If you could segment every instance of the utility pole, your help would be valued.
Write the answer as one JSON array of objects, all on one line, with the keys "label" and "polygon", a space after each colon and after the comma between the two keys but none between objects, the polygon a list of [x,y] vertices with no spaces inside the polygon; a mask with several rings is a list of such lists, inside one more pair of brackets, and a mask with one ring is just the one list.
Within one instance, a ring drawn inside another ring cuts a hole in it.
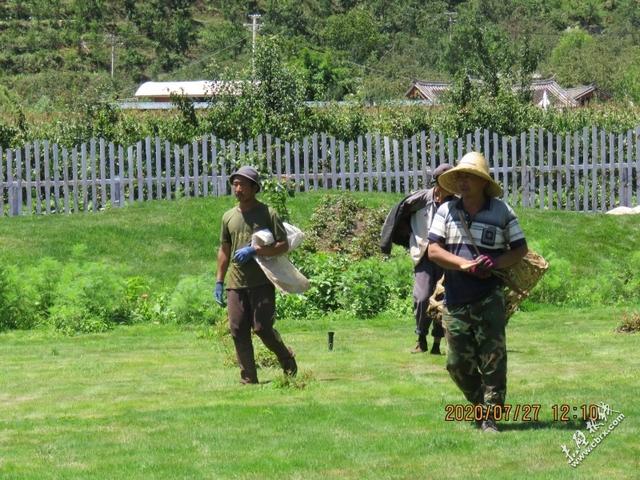
[{"label": "utility pole", "polygon": [[108,33],[108,38],[111,45],[111,69],[110,73],[112,78],[114,77],[115,63],[115,50],[116,40],[117,38],[115,34],[111,33],[109,35]]},{"label": "utility pole", "polygon": [[451,42],[451,29],[452,25],[455,21],[454,17],[457,16],[457,12],[444,12],[445,15],[447,15],[448,19],[449,42]]},{"label": "utility pole", "polygon": [[258,19],[262,16],[259,14],[250,14],[249,17],[253,22],[249,24],[244,24],[244,26],[252,29],[252,73],[255,78],[255,53],[256,45],[257,31],[263,26],[257,23]]}]

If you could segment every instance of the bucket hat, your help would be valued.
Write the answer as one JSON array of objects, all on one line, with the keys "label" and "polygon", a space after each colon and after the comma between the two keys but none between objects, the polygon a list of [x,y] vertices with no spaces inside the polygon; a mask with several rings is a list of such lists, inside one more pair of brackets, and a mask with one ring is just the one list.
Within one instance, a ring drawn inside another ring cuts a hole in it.
[{"label": "bucket hat", "polygon": [[485,191],[490,197],[500,197],[502,194],[502,187],[494,180],[490,174],[488,164],[485,158],[481,153],[472,151],[466,154],[461,158],[456,166],[441,174],[438,179],[438,183],[447,190],[456,194],[460,194],[458,189],[456,175],[459,173],[466,173],[474,175],[488,181]]},{"label": "bucket hat", "polygon": [[258,188],[258,193],[261,189],[260,176],[258,171],[254,167],[250,166],[243,166],[230,175],[229,180],[232,184],[234,177],[239,176],[243,177],[251,181],[256,184]]}]

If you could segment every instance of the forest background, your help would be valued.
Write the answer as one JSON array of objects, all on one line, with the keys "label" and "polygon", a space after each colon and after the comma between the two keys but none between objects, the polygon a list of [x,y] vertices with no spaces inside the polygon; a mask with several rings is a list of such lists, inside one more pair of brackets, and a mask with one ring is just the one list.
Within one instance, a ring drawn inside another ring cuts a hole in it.
[{"label": "forest background", "polygon": [[[0,3],[0,41],[5,46],[0,54],[0,147],[17,147],[30,140],[44,138],[70,146],[97,136],[128,144],[150,135],[184,143],[209,132],[228,139],[245,139],[265,132],[289,139],[321,131],[346,139],[372,130],[400,138],[424,129],[435,129],[453,137],[484,127],[508,136],[537,126],[559,133],[594,125],[618,132],[640,124],[640,2],[636,0],[491,0],[485,1],[351,0],[205,1],[183,0],[114,1],[110,0],[10,0]],[[196,111],[189,102],[175,99],[177,109],[169,112],[135,112],[119,110],[115,101],[131,97],[140,83],[147,80],[260,79],[260,84],[247,83],[243,96],[221,95],[206,111]],[[543,111],[531,105],[526,88],[533,75],[555,78],[563,87],[593,83],[608,99],[583,109]],[[387,100],[401,100],[414,79],[450,81],[455,84],[443,107],[385,105]],[[252,46],[249,13],[261,13],[258,48],[252,70]],[[348,105],[331,103],[323,108],[310,108],[304,101],[348,101]]]}]

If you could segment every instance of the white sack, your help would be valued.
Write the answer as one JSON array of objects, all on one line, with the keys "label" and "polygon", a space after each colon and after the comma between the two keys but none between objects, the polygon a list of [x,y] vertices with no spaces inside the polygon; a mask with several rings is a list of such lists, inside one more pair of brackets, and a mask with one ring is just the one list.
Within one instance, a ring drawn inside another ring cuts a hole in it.
[{"label": "white sack", "polygon": [[[293,265],[286,255],[279,255],[277,256],[256,256],[255,259],[269,280],[279,289],[285,293],[302,293],[310,288],[309,280]],[[300,229],[289,224],[285,223],[289,245],[288,251],[292,250],[300,245],[303,239],[303,234]],[[252,246],[266,246],[274,243],[274,236],[269,230],[265,229],[257,232],[252,235]]]}]

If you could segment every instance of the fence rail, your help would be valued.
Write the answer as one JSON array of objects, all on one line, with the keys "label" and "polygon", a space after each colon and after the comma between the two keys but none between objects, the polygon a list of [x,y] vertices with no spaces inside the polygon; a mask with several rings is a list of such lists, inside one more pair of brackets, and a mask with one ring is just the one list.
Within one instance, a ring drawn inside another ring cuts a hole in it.
[{"label": "fence rail", "polygon": [[128,203],[188,196],[217,196],[231,194],[227,176],[239,164],[248,162],[259,165],[276,175],[294,181],[296,191],[327,189],[376,192],[409,192],[426,186],[435,167],[444,162],[453,163],[469,150],[482,151],[489,162],[492,175],[503,187],[505,200],[512,205],[545,209],[584,211],[605,211],[617,206],[634,206],[640,204],[640,127],[621,134],[613,134],[594,127],[570,134],[560,135],[534,129],[513,137],[500,136],[487,130],[477,131],[462,138],[449,138],[440,132],[426,131],[401,140],[370,133],[347,142],[322,134],[315,134],[293,142],[286,142],[266,134],[244,142],[233,142],[208,135],[187,145],[176,145],[158,138],[149,138],[127,147],[97,138],[69,149],[47,141],[35,141],[20,148],[0,150],[0,215],[10,215],[65,213],[95,211],[109,206],[120,207]]}]

